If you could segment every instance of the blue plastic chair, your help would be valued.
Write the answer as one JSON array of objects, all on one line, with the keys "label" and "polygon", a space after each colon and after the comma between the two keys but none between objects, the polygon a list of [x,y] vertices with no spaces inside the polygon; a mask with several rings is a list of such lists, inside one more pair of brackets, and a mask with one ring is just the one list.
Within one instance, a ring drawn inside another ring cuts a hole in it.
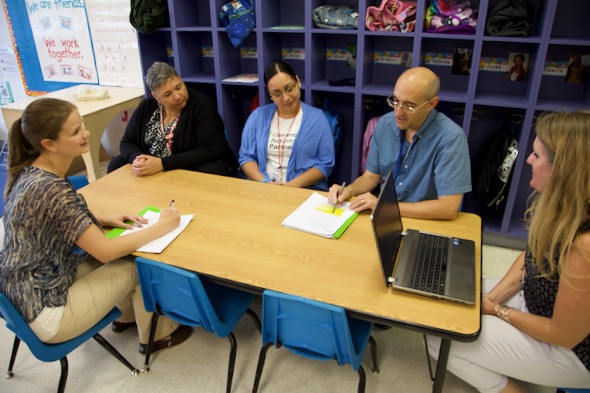
[{"label": "blue plastic chair", "polygon": [[228,337],[231,345],[227,378],[226,393],[231,391],[237,346],[235,337],[232,331],[245,313],[249,314],[260,331],[260,322],[257,316],[249,307],[255,295],[200,279],[196,273],[144,258],[138,256],[136,263],[142,294],[144,299],[145,307],[148,312],[154,312],[143,372],[149,372],[149,363],[158,317],[164,315],[183,325],[198,326],[221,337]]},{"label": "blue plastic chair", "polygon": [[68,375],[68,366],[67,355],[92,337],[103,347],[132,371],[132,375],[137,376],[140,372],[134,367],[109,343],[98,333],[104,328],[109,325],[122,314],[116,307],[101,320],[83,334],[75,338],[65,342],[57,344],[47,344],[39,340],[21,315],[10,301],[5,295],[0,293],[0,313],[6,322],[6,326],[16,334],[13,347],[6,378],[8,379],[12,378],[13,374],[12,370],[21,340],[25,342],[35,357],[40,360],[46,362],[51,362],[60,360],[61,366],[61,374],[58,387],[58,393],[64,392]]},{"label": "blue plastic chair", "polygon": [[69,176],[68,179],[74,188],[77,190],[89,184],[87,177],[83,175],[76,175],[72,176]]},{"label": "blue plastic chair", "polygon": [[590,393],[590,389],[584,389],[566,388],[560,388],[559,390],[558,388],[558,393],[562,393],[560,392],[567,393]]},{"label": "blue plastic chair", "polygon": [[356,319],[348,316],[343,308],[296,296],[266,290],[263,294],[262,317],[262,342],[263,346],[260,352],[254,385],[252,392],[257,392],[268,349],[274,344],[277,348],[283,346],[292,352],[303,357],[318,360],[336,360],[340,366],[348,362],[359,375],[358,392],[364,392],[366,382],[365,373],[361,363],[368,343],[371,342],[371,349],[373,366],[372,371],[378,372],[375,340],[371,336],[373,324],[367,321]]}]

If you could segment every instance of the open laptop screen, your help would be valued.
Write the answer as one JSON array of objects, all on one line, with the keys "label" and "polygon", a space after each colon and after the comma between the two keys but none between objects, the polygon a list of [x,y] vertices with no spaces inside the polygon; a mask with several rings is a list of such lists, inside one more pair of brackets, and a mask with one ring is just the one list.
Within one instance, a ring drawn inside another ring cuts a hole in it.
[{"label": "open laptop screen", "polygon": [[387,177],[380,194],[375,208],[371,215],[371,219],[377,245],[378,253],[380,257],[386,285],[388,285],[388,280],[392,274],[395,262],[401,242],[403,228],[391,171]]}]

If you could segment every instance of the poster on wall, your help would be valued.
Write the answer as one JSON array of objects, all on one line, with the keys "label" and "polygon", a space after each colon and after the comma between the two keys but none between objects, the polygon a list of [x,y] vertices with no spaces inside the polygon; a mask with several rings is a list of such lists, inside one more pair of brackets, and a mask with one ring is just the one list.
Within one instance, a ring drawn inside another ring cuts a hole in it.
[{"label": "poster on wall", "polygon": [[133,26],[129,23],[130,1],[114,0],[92,0],[87,3],[87,11],[89,23],[94,45],[94,53],[99,79],[101,85],[110,85],[136,87],[143,87],[143,83],[137,34]]},{"label": "poster on wall", "polygon": [[86,6],[84,0],[74,0],[65,2],[44,0],[25,0],[26,9],[44,81],[68,82],[73,83],[97,83],[98,81],[94,58],[86,14]]}]

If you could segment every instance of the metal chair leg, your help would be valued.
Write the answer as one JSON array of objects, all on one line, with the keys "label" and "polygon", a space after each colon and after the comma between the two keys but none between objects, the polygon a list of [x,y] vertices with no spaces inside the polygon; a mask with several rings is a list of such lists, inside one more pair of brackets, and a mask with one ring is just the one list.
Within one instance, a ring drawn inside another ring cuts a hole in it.
[{"label": "metal chair leg", "polygon": [[372,361],[373,365],[372,372],[375,373],[379,373],[380,371],[377,364],[377,345],[375,339],[371,336],[370,335],[369,339]]},{"label": "metal chair leg", "polygon": [[153,345],[157,325],[157,321],[160,315],[155,311],[152,316],[150,331],[147,348],[146,355],[143,368],[141,370],[142,373],[146,373],[150,370],[149,366],[149,362]]},{"label": "metal chair leg", "polygon": [[359,376],[358,391],[358,393],[364,393],[365,391],[366,382],[366,378],[364,369],[361,364],[358,371]]},{"label": "metal chair leg", "polygon": [[129,363],[129,361],[119,352],[106,340],[99,334],[96,334],[93,338],[106,350],[113,356],[116,358],[129,369],[132,371],[132,375],[136,377],[139,373],[139,370]]},{"label": "metal chair leg", "polygon": [[61,367],[61,373],[58,388],[58,393],[64,393],[67,380],[68,376],[68,364],[67,357],[63,357],[65,358],[60,359]]},{"label": "metal chair leg", "polygon": [[12,378],[14,374],[13,373],[12,371],[16,357],[17,353],[21,340],[15,335],[11,356],[10,360],[6,377],[6,379],[8,379]]},{"label": "metal chair leg", "polygon": [[266,355],[268,350],[272,345],[272,343],[269,343],[264,346],[261,349],[259,356],[255,379],[253,388],[252,393],[257,393],[262,372],[264,367]]},{"label": "metal chair leg", "polygon": [[235,361],[237,350],[237,344],[234,333],[230,333],[228,336],[231,345],[231,349],[229,359],[228,369],[227,382],[226,393],[230,393],[231,391],[234,371]]}]

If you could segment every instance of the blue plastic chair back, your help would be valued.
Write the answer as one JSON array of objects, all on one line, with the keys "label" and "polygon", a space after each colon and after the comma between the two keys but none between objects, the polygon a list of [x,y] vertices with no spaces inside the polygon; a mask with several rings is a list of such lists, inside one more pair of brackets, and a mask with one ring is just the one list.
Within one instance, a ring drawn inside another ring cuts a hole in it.
[{"label": "blue plastic chair back", "polygon": [[231,333],[254,299],[254,295],[206,281],[202,281],[197,274],[186,270],[140,257],[137,257],[136,264],[146,310],[150,312],[158,312],[165,315],[183,325],[203,327],[206,331],[213,332],[220,337],[226,337]]},{"label": "blue plastic chair back", "polygon": [[373,326],[371,322],[356,319],[348,317],[343,308],[315,301],[309,299],[266,290],[263,294],[263,310],[262,333],[263,345],[280,343],[294,353],[307,358],[323,360],[337,360],[340,365],[347,363],[357,372],[361,364]]},{"label": "blue plastic chair back", "polygon": [[6,321],[6,326],[17,335],[20,340],[26,343],[29,348],[36,358],[42,361],[51,362],[59,360],[65,357],[76,348],[100,332],[105,327],[120,316],[121,312],[116,308],[107,314],[104,318],[83,334],[75,338],[65,342],[57,344],[48,344],[41,341],[30,328],[24,319],[11,302],[4,294],[0,293],[0,312]]},{"label": "blue plastic chair back", "polygon": [[68,179],[74,188],[77,190],[89,184],[88,180],[86,176],[80,175],[76,175],[74,176],[69,176]]}]

